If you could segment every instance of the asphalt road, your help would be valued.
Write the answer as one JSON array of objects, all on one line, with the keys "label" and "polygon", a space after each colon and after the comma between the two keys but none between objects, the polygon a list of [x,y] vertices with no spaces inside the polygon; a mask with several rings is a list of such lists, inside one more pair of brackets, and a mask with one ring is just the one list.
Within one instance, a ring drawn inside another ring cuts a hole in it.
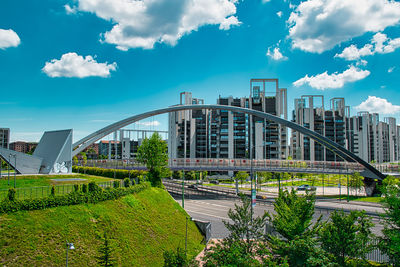
[{"label": "asphalt road", "polygon": [[[238,199],[212,199],[204,197],[206,198],[190,199],[185,199],[184,203],[185,205],[185,209],[193,219],[211,222],[211,230],[212,238],[223,238],[230,234],[229,233],[222,221],[226,221],[231,222],[227,214],[229,210],[234,208],[235,203],[238,204],[240,203]],[[376,207],[372,208],[368,206],[355,205],[344,203],[320,203],[320,205],[325,204],[331,206],[335,206],[339,209],[344,206],[351,209],[363,210],[364,209],[379,209]],[[269,204],[262,204],[258,203],[254,209],[254,216],[261,216],[265,211],[273,213],[273,206]],[[374,216],[372,221],[375,225],[373,228],[373,233],[377,235],[381,235],[381,231],[383,228],[382,223],[380,218]],[[331,210],[321,209],[316,209],[313,220],[314,222],[321,215],[323,216],[323,220],[328,220]],[[182,198],[178,196],[175,199],[181,206]]]}]

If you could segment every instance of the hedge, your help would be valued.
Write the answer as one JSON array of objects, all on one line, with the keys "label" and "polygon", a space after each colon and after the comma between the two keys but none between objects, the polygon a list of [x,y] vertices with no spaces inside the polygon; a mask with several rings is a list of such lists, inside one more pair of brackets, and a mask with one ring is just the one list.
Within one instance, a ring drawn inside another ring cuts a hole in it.
[{"label": "hedge", "polygon": [[77,191],[61,196],[51,196],[43,198],[20,200],[14,200],[12,201],[7,198],[0,202],[0,213],[9,213],[24,210],[38,210],[60,206],[66,206],[87,203],[97,203],[101,201],[114,200],[126,195],[142,191],[150,187],[149,183],[145,182],[137,185],[125,188],[124,187],[116,188],[108,188],[105,190],[96,185],[94,189],[92,184],[91,187],[92,191],[84,193],[83,189],[87,191],[87,184],[82,185],[82,191]]},{"label": "hedge", "polygon": [[108,169],[95,167],[73,166],[72,169],[73,172],[83,173],[91,175],[100,176],[118,179],[123,179],[127,177],[134,178],[144,175],[148,172],[147,171],[139,170],[134,170],[112,169]]}]

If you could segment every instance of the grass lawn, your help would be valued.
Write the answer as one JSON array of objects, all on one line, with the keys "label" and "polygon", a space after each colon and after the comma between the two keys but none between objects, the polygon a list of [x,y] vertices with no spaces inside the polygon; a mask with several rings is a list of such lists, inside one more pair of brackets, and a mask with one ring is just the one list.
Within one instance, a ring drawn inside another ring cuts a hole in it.
[{"label": "grass lawn", "polygon": [[[350,201],[354,201],[369,202],[380,203],[382,199],[381,197],[376,197],[358,196],[354,196],[350,195],[349,198]],[[324,198],[333,198],[338,199],[347,200],[347,195],[343,194],[341,196],[341,199],[339,195],[324,196],[326,197]]]},{"label": "grass lawn", "polygon": [[[16,175],[16,182],[17,188],[22,188],[42,186],[47,186],[64,184],[68,184],[87,183],[94,181],[95,182],[102,182],[111,181],[114,179],[109,178],[89,175],[81,174],[75,174],[71,175]],[[0,180],[0,189],[7,189],[14,186],[14,175],[10,176],[10,186],[8,186],[8,177],[3,176]],[[62,182],[52,181],[52,179],[63,179],[66,178],[75,178],[88,179],[85,181],[70,181]]]},{"label": "grass lawn", "polygon": [[[22,211],[14,213],[0,215],[0,266],[65,266],[65,245],[66,241],[74,243],[75,249],[69,252],[69,266],[98,266],[95,257],[99,255],[98,251],[102,242],[102,236],[106,232],[114,249],[112,256],[116,259],[116,266],[163,266],[163,251],[185,246],[185,227],[187,214],[172,198],[166,191],[156,188],[151,188],[136,194],[129,195],[117,200],[107,201],[96,204],[86,204],[60,207],[35,211]],[[188,220],[188,255],[195,256],[205,247],[201,242],[203,238],[193,221]]]}]

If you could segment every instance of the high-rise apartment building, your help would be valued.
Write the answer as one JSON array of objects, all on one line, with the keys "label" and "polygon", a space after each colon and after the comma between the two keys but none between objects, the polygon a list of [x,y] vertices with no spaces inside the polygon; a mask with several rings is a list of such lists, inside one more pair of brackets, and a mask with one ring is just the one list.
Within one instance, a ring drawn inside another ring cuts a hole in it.
[{"label": "high-rise apartment building", "polygon": [[8,128],[0,128],[0,147],[8,149],[9,148],[10,136],[10,129]]},{"label": "high-rise apartment building", "polygon": [[[238,112],[234,112],[226,110],[188,110],[169,113],[169,136],[168,145],[170,158],[250,158],[249,146],[253,148],[253,159],[285,159],[288,153],[287,146],[287,129],[279,124]],[[218,98],[216,104],[249,108],[269,113],[287,119],[287,102],[286,89],[279,88],[277,79],[251,79],[250,84],[250,97],[235,98],[231,96]],[[204,100],[193,98],[191,93],[185,92],[180,94],[180,104],[204,104]]]},{"label": "high-rise apartment building", "polygon": [[[344,98],[334,98],[330,100],[330,109],[326,110],[324,106],[324,97],[321,95],[305,95],[300,98],[295,100],[295,109],[292,116],[292,121],[302,126],[318,133],[346,148],[347,147],[346,136],[346,119],[349,113],[349,108],[345,106],[345,102]],[[342,161],[344,160],[331,151],[326,149],[324,146],[312,139],[296,131],[292,131],[291,138],[291,149],[290,149],[293,159],[301,160],[322,161]]]}]

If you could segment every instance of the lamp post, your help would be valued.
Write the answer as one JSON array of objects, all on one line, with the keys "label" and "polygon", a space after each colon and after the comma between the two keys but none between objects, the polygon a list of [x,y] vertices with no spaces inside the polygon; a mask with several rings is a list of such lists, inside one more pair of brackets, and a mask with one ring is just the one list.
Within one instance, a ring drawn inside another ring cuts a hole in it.
[{"label": "lamp post", "polygon": [[75,249],[74,245],[72,244],[74,243],[68,243],[70,242],[66,241],[66,267],[68,267],[68,251],[71,250]]},{"label": "lamp post", "polygon": [[182,182],[182,208],[184,208],[184,184],[185,186],[184,182],[185,172],[183,169]]},{"label": "lamp post", "polygon": [[13,157],[14,157],[14,188],[16,188],[16,170],[17,172],[16,167],[16,157],[17,159],[16,154],[13,155],[9,155]]}]

